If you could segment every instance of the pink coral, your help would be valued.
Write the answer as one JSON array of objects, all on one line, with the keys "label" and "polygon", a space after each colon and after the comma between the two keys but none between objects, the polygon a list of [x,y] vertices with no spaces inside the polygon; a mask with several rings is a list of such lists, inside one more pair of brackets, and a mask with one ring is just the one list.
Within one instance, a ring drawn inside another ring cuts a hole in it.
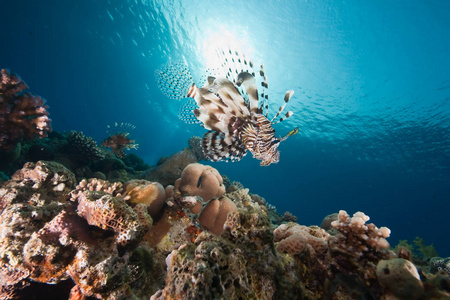
[{"label": "pink coral", "polygon": [[152,219],[146,212],[147,210],[145,204],[138,204],[134,210],[128,206],[122,197],[114,197],[110,194],[99,191],[95,192],[87,191],[79,195],[76,200],[78,201],[77,214],[87,220],[89,225],[93,225],[105,230],[113,230],[116,234],[116,240],[119,245],[125,245],[141,238],[152,224]]},{"label": "pink coral", "polygon": [[10,73],[5,69],[1,69],[0,92],[0,149],[7,150],[11,150],[23,138],[29,139],[46,137],[47,133],[51,131],[49,115],[46,109],[49,108],[44,104],[45,100],[26,91],[28,87],[19,76]]},{"label": "pink coral", "polygon": [[188,164],[181,174],[181,178],[176,181],[174,186],[176,191],[178,191],[181,195],[200,196],[205,203],[216,197],[221,197],[225,192],[225,188],[222,177],[216,169],[210,166],[204,165],[198,163]]},{"label": "pink coral", "polygon": [[332,226],[340,232],[332,239],[330,239],[330,246],[332,250],[350,255],[357,258],[362,257],[364,254],[374,250],[375,252],[380,250],[389,248],[389,244],[386,239],[390,234],[390,230],[385,227],[378,228],[373,223],[367,224],[366,223],[370,218],[362,212],[357,212],[351,217],[343,210],[339,211],[338,219],[330,223]]},{"label": "pink coral", "polygon": [[199,217],[199,221],[202,227],[215,234],[215,235],[219,235],[223,232],[223,228],[225,223],[227,219],[228,214],[237,210],[236,206],[231,200],[226,197],[222,197],[219,199],[215,199],[210,201],[202,211]]},{"label": "pink coral", "polygon": [[328,250],[328,246],[327,242],[329,234],[322,229],[315,226],[308,227],[292,223],[286,223],[288,224],[283,224],[274,230],[274,242],[278,242],[277,249],[278,251],[288,253],[292,255],[300,254],[307,249],[311,252],[320,254],[324,254]]},{"label": "pink coral", "polygon": [[145,180],[132,180],[124,183],[125,195],[129,200],[132,204],[136,204],[140,203],[145,204],[148,208],[148,212],[153,218],[158,216],[161,214],[166,198],[166,193],[164,187],[160,183],[156,182],[152,182]]}]

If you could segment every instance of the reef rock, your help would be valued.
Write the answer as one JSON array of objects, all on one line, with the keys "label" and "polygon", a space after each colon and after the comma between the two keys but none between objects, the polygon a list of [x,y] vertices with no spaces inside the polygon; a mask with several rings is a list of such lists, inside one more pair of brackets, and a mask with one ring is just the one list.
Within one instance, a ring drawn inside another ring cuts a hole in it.
[{"label": "reef rock", "polygon": [[399,258],[395,258],[388,260],[382,260],[378,262],[377,269],[376,271],[379,282],[393,295],[398,299],[411,300],[420,299],[424,292],[424,287],[417,270],[413,263],[407,260]]},{"label": "reef rock", "polygon": [[160,285],[156,283],[163,272],[159,262],[151,263],[153,255],[151,249],[137,246],[152,222],[144,203],[131,207],[118,191],[122,190],[121,184],[111,184],[103,181],[93,180],[79,184],[78,189],[72,190],[75,176],[59,163],[40,162],[28,163],[1,187],[3,208],[0,218],[0,257],[2,261],[0,272],[0,298],[20,298],[30,293],[30,289],[38,291],[43,286],[35,282],[58,284],[70,278],[74,283],[73,294],[103,298],[136,296],[141,297],[156,290]]}]

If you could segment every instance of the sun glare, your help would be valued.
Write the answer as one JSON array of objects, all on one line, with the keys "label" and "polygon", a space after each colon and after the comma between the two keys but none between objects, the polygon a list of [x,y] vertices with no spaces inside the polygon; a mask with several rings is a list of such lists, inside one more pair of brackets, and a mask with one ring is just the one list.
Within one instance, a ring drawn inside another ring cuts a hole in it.
[{"label": "sun glare", "polygon": [[247,40],[245,37],[239,39],[225,27],[221,27],[213,32],[209,32],[203,42],[200,50],[203,56],[206,68],[215,70],[219,72],[220,75],[221,67],[224,61],[224,56],[222,55],[222,51],[226,53],[230,50],[239,52],[239,53],[248,57],[254,52],[252,48],[248,45]]}]

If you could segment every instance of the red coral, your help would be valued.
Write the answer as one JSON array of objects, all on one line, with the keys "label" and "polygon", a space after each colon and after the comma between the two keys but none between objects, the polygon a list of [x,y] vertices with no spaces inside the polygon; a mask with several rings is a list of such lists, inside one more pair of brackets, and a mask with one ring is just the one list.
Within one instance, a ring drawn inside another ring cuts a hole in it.
[{"label": "red coral", "polygon": [[24,92],[29,88],[24,81],[18,76],[14,74],[10,74],[6,69],[1,69],[0,92],[0,149],[6,150],[10,150],[23,138],[29,139],[46,137],[47,133],[51,131],[49,115],[46,109],[48,108],[45,104],[43,99],[28,92]]}]

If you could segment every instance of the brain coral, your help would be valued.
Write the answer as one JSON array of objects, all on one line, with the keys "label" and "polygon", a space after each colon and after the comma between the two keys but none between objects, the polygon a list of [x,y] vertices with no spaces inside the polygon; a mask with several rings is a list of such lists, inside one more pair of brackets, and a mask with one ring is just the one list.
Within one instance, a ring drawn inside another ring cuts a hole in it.
[{"label": "brain coral", "polygon": [[226,197],[222,197],[219,199],[214,199],[210,201],[202,211],[199,217],[199,221],[202,227],[215,234],[219,235],[222,233],[225,222],[229,213],[235,211],[237,208],[235,204],[231,200]]},{"label": "brain coral", "polygon": [[189,165],[181,172],[181,178],[176,181],[174,186],[176,191],[177,191],[182,195],[200,196],[205,203],[215,197],[221,197],[225,192],[225,188],[222,177],[216,169],[210,166],[194,163]]},{"label": "brain coral", "polygon": [[6,150],[10,150],[23,138],[29,139],[46,137],[47,133],[51,131],[49,114],[42,98],[25,91],[29,88],[17,75],[11,74],[5,69],[2,69],[0,80],[0,149]]}]

